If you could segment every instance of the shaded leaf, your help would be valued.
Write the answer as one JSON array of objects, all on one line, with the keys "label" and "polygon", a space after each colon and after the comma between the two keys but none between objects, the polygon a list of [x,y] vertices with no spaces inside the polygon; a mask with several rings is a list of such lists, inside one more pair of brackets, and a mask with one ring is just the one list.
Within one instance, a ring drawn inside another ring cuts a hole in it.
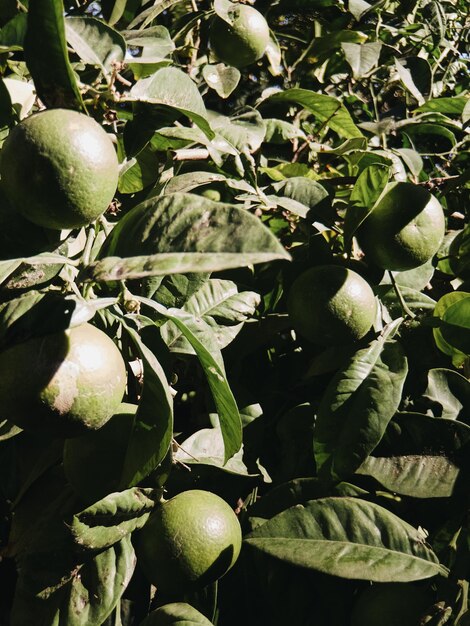
[{"label": "shaded leaf", "polygon": [[428,385],[423,395],[425,399],[441,407],[441,412],[440,417],[450,419],[462,419],[470,406],[470,381],[460,374],[452,370],[441,368],[435,368],[428,371]]},{"label": "shaded leaf", "polygon": [[371,476],[392,492],[417,498],[446,498],[451,496],[460,473],[460,469],[447,456],[423,454],[424,455],[414,455],[383,457],[377,458],[370,455],[357,470],[358,474]]},{"label": "shaded leaf", "polygon": [[143,343],[138,333],[130,324],[131,318],[127,321],[121,318],[121,322],[133,343],[138,354],[143,363],[143,388],[139,405],[127,448],[121,479],[122,488],[132,487],[137,484],[159,465],[167,454],[173,434],[173,400],[170,391],[170,387],[163,369],[153,352]]},{"label": "shaded leaf", "polygon": [[321,400],[314,431],[314,449],[317,466],[320,474],[336,479],[341,478],[356,470],[380,441],[390,420],[396,412],[401,400],[401,395],[407,372],[407,361],[401,344],[387,338],[399,321],[382,336],[365,348],[360,349],[331,380]]},{"label": "shaded leaf", "polygon": [[111,494],[94,504],[74,515],[69,527],[75,542],[80,548],[91,551],[97,551],[109,548],[127,535],[140,528],[145,524],[156,503],[157,497],[154,490],[134,488]]},{"label": "shaded leaf", "polygon": [[310,501],[304,506],[295,506],[277,515],[254,530],[245,540],[245,544],[290,564],[312,569],[335,576],[379,582],[404,582],[428,578],[438,574],[447,575],[447,571],[430,548],[426,545],[419,531],[387,510],[375,504],[349,497],[339,498],[332,497]]}]

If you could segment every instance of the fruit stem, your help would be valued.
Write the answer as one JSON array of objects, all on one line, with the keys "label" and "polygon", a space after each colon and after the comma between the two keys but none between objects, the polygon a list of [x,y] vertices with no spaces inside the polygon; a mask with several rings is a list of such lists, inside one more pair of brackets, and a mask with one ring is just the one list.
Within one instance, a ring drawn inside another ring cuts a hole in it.
[{"label": "fruit stem", "polygon": [[389,276],[394,289],[397,296],[399,300],[402,310],[406,316],[412,319],[416,317],[416,315],[409,308],[405,301],[397,283],[396,282],[392,272],[388,271]]}]

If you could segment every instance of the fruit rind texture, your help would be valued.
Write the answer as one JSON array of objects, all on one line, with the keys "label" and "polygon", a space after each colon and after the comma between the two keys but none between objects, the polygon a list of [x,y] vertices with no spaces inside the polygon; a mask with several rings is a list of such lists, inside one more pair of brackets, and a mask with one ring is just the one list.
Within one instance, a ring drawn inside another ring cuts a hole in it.
[{"label": "fruit rind texture", "polygon": [[299,275],[292,285],[288,295],[287,306],[292,325],[299,334],[313,343],[322,346],[332,346],[350,343],[364,337],[371,328],[375,320],[377,309],[377,303],[372,289],[367,281],[354,271],[339,265],[321,265],[309,269]]},{"label": "fruit rind texture", "polygon": [[98,218],[108,207],[114,196],[117,186],[119,167],[116,151],[106,131],[92,118],[84,114],[64,109],[52,109],[33,114],[14,127],[7,138],[0,154],[0,170],[2,185],[8,198],[14,207],[21,215],[37,225],[57,230],[74,228],[86,225]]},{"label": "fruit rind texture", "polygon": [[6,349],[0,353],[0,404],[1,418],[6,419],[22,428],[58,437],[76,436],[102,427],[118,409],[125,391],[126,381],[126,368],[120,352],[112,340],[103,331],[87,323],[66,330],[30,339]]},{"label": "fruit rind texture", "polygon": [[215,16],[211,25],[210,38],[211,47],[218,59],[234,67],[241,68],[249,65],[257,61],[263,56],[269,41],[269,27],[263,15],[251,6],[237,4],[230,11],[231,23],[227,22],[219,16]]},{"label": "fruit rind texture", "polygon": [[357,232],[358,240],[367,260],[383,269],[393,271],[405,271],[421,266],[431,259],[439,249],[445,235],[445,217],[441,204],[428,190],[412,183],[400,182],[389,185],[377,205],[367,217]]},{"label": "fruit rind texture", "polygon": [[163,592],[199,589],[222,577],[236,563],[241,547],[241,528],[235,513],[225,501],[213,493],[201,490],[192,490],[181,493],[157,507],[140,533],[137,548],[138,561],[150,582]]}]

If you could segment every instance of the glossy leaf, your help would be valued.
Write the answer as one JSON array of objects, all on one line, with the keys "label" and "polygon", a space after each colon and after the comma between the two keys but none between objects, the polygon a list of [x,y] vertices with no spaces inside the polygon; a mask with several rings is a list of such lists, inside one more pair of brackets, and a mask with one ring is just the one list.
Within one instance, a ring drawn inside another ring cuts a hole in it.
[{"label": "glossy leaf", "polygon": [[139,301],[153,309],[163,317],[173,322],[194,350],[204,370],[218,412],[224,443],[224,461],[227,462],[240,448],[242,444],[242,434],[241,421],[238,407],[226,377],[222,355],[215,345],[206,346],[193,327],[197,322],[193,316],[181,310],[175,309],[167,309],[147,298],[138,298]]},{"label": "glossy leaf", "polygon": [[405,582],[432,577],[438,574],[447,575],[447,569],[440,564],[437,557],[427,545],[419,531],[386,509],[360,499],[345,498],[327,498],[311,501],[304,506],[295,506],[277,515],[254,530],[245,540],[245,544],[254,549],[268,554],[287,563],[346,578],[369,580],[377,582]]},{"label": "glossy leaf", "polygon": [[65,24],[67,41],[79,56],[84,63],[97,66],[107,75],[111,74],[116,63],[123,62],[126,51],[126,44],[124,38],[115,30],[98,19],[91,17],[75,17],[66,19]]},{"label": "glossy leaf", "polygon": [[139,80],[131,89],[130,94],[136,101],[162,105],[175,109],[195,123],[209,138],[213,138],[214,134],[207,120],[207,112],[202,98],[195,83],[182,71],[176,68],[160,68],[150,77]]},{"label": "glossy leaf", "polygon": [[336,98],[305,89],[297,88],[293,88],[274,95],[269,98],[269,101],[276,102],[290,102],[298,104],[310,112],[321,122],[328,126],[333,130],[341,137],[348,138],[361,137],[362,133],[354,122],[345,106]]},{"label": "glossy leaf", "polygon": [[33,78],[38,96],[48,108],[62,107],[83,110],[84,106],[74,73],[69,60],[66,42],[65,30],[64,9],[62,0],[35,0],[31,5],[28,13],[27,30],[24,43],[24,52],[27,64]]}]

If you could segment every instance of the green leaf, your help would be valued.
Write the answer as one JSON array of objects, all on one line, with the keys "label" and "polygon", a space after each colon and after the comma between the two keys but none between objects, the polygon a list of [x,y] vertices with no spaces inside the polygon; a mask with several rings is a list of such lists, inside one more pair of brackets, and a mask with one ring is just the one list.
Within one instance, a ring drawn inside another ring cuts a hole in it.
[{"label": "green leaf", "polygon": [[353,77],[357,79],[364,76],[378,64],[382,46],[382,42],[375,42],[359,44],[344,42],[342,46],[346,59],[353,71]]},{"label": "green leaf", "polygon": [[259,473],[250,472],[243,461],[243,447],[233,456],[226,462],[225,459],[225,448],[221,430],[220,428],[207,428],[200,430],[193,434],[181,443],[174,456],[174,461],[182,463],[189,466],[196,465],[207,465],[217,467],[227,472],[241,476],[257,476]]},{"label": "green leaf", "polygon": [[372,5],[364,0],[349,0],[348,5],[348,10],[354,17],[358,21],[361,19],[363,15],[372,9]]},{"label": "green leaf", "polygon": [[403,84],[417,101],[419,105],[423,105],[425,100],[424,95],[428,94],[431,90],[432,82],[432,74],[430,65],[425,59],[418,57],[409,57],[400,61],[395,58],[395,66],[399,76]]},{"label": "green leaf", "polygon": [[470,300],[470,293],[464,292],[453,292],[443,295],[436,305],[434,312],[434,316],[440,319],[442,324],[437,328],[433,328],[433,332],[437,347],[446,354],[452,357],[454,364],[458,366],[463,363],[468,353],[470,353],[470,329],[468,311]]},{"label": "green leaf", "polygon": [[329,222],[334,220],[334,214],[332,214],[328,191],[320,183],[304,177],[294,177],[281,181],[272,185],[273,190],[279,195],[292,200],[301,206],[292,212],[303,217],[308,217],[311,222],[317,220]]},{"label": "green leaf", "polygon": [[266,143],[282,144],[297,138],[307,139],[305,133],[299,128],[293,124],[284,120],[271,118],[265,119],[266,131],[264,139]]},{"label": "green leaf", "polygon": [[24,42],[24,52],[27,65],[33,79],[38,96],[46,106],[50,108],[60,107],[84,110],[84,104],[68,56],[65,32],[64,7],[62,0],[36,0],[30,5],[27,21],[27,30]]},{"label": "green leaf", "polygon": [[258,111],[254,109],[250,109],[230,118],[224,115],[211,112],[210,117],[211,126],[219,135],[227,140],[231,146],[235,147],[240,152],[253,153],[259,149],[264,139],[266,132],[266,126],[262,117]]},{"label": "green leaf", "polygon": [[460,374],[452,370],[441,368],[435,368],[428,371],[428,384],[423,396],[427,400],[441,407],[441,412],[440,417],[450,419],[462,419],[463,422],[464,415],[470,405],[470,381]]},{"label": "green leaf", "polygon": [[[401,296],[409,308],[413,313],[420,314],[424,313],[431,314],[436,304],[434,300],[425,294],[415,289],[401,285],[399,288]],[[374,292],[378,295],[381,301],[386,307],[393,319],[399,319],[403,314],[403,310],[402,305],[397,295],[394,287],[390,284],[382,284],[374,288]]]},{"label": "green leaf", "polygon": [[142,31],[162,13],[171,7],[184,0],[156,0],[151,7],[142,12],[129,24],[129,28],[131,29],[139,25]]},{"label": "green leaf", "polygon": [[341,498],[332,497],[312,501],[303,506],[295,506],[277,515],[257,528],[245,539],[245,543],[252,548],[268,554],[287,563],[341,577],[379,582],[405,582],[429,578],[439,574],[446,576],[447,571],[430,548],[426,545],[421,532],[382,507],[359,499],[345,497]]},{"label": "green leaf", "polygon": [[469,102],[468,97],[456,96],[454,97],[446,97],[430,99],[419,107],[415,112],[417,113],[432,112],[439,112],[448,115],[454,115],[460,117],[463,113],[465,107]]},{"label": "green leaf", "polygon": [[226,176],[214,172],[202,171],[196,171],[181,174],[177,176],[172,177],[165,186],[165,193],[168,194],[180,192],[187,193],[198,187],[216,182],[224,182],[227,180]]},{"label": "green leaf", "polygon": [[142,341],[136,330],[126,321],[121,319],[124,328],[132,341],[143,364],[143,388],[141,398],[127,448],[121,479],[122,488],[132,487],[137,484],[158,466],[168,452],[173,434],[173,401],[169,385],[162,367],[153,353]]},{"label": "green leaf", "polygon": [[238,85],[241,77],[240,71],[236,68],[232,67],[228,67],[221,63],[213,65],[208,64],[203,67],[202,74],[206,83],[210,88],[215,90],[218,95],[222,98],[228,98]]},{"label": "green leaf", "polygon": [[351,193],[344,223],[344,236],[346,249],[350,248],[354,234],[378,201],[388,182],[390,175],[390,167],[377,164],[365,168],[361,173],[355,183]]},{"label": "green leaf", "polygon": [[460,474],[460,469],[447,456],[423,454],[424,455],[411,455],[384,457],[377,458],[372,456],[367,458],[357,471],[358,474],[371,476],[392,492],[417,498],[447,498],[452,495],[458,478]]},{"label": "green leaf", "polygon": [[190,605],[183,602],[176,602],[174,603],[166,604],[153,611],[141,622],[140,626],[214,626],[205,616]]},{"label": "green leaf", "polygon": [[10,52],[23,49],[23,48],[27,25],[27,13],[19,13],[6,23],[4,27],[0,29],[0,52]]},{"label": "green leaf", "polygon": [[92,552],[109,548],[127,535],[140,528],[145,524],[156,503],[156,495],[153,489],[132,488],[118,493],[111,494],[94,504],[74,515],[69,527],[75,543],[82,549]]},{"label": "green leaf", "polygon": [[[110,548],[82,561],[74,560],[71,554],[62,555],[60,560],[55,552],[36,555],[23,562],[16,588],[11,618],[11,626],[23,626],[27,624],[48,625],[86,626],[102,624],[112,612],[129,582],[134,570],[136,560],[130,537],[127,536]],[[69,561],[69,567],[57,567],[61,559]]]},{"label": "green leaf", "polygon": [[242,430],[240,414],[234,397],[226,378],[221,352],[213,345],[206,346],[197,335],[197,322],[193,316],[179,309],[168,309],[147,298],[136,297],[139,301],[153,309],[162,316],[173,322],[194,350],[204,370],[216,407],[220,422],[225,450],[224,459],[225,463],[239,450],[242,444]]},{"label": "green leaf", "polygon": [[397,326],[397,321],[383,335],[366,347],[359,350],[331,380],[321,400],[314,431],[314,451],[318,469],[321,474],[336,479],[340,479],[355,471],[379,443],[390,420],[398,409],[407,372],[407,361],[403,349],[399,343],[389,339],[389,336]]},{"label": "green leaf", "polygon": [[19,434],[22,430],[22,429],[11,423],[7,420],[0,420],[0,442],[7,440]]},{"label": "green leaf", "polygon": [[106,76],[110,75],[114,68],[115,63],[123,61],[126,53],[126,44],[122,35],[102,21],[92,17],[73,17],[65,19],[65,26],[67,41],[75,51],[83,62],[87,64],[99,67]]},{"label": "green leaf", "polygon": [[[94,280],[104,281],[179,273],[216,271],[279,259],[289,260],[290,256],[272,233],[263,225],[259,219],[245,210],[232,205],[215,202],[194,194],[176,193],[150,199],[136,206],[124,216],[113,230],[103,246],[101,256],[109,257],[91,265],[89,271]],[[132,258],[116,260],[116,256]]]},{"label": "green leaf", "polygon": [[101,0],[101,8],[103,12],[104,16],[106,20],[111,26],[118,22],[124,14],[128,0]]},{"label": "green leaf", "polygon": [[362,137],[362,133],[356,125],[350,115],[345,106],[336,98],[304,89],[298,88],[294,88],[275,94],[266,100],[266,102],[292,102],[301,106],[312,113],[319,121],[324,123],[337,133],[341,137],[349,138]]},{"label": "green leaf", "polygon": [[167,106],[178,111],[189,118],[193,122],[211,139],[215,136],[209,124],[205,105],[196,85],[186,73],[174,67],[158,69],[151,77],[140,79],[130,90],[130,94],[136,101]]},{"label": "green leaf", "polygon": [[[192,315],[201,323],[205,323],[201,329],[202,335],[207,334],[216,344],[219,349],[226,347],[240,331],[245,321],[253,315],[260,301],[260,296],[255,292],[238,292],[237,285],[231,281],[215,279],[211,279],[203,284],[185,303],[182,309]],[[163,338],[172,351],[190,353],[194,353],[192,349],[180,331],[171,321],[162,327]]]}]

